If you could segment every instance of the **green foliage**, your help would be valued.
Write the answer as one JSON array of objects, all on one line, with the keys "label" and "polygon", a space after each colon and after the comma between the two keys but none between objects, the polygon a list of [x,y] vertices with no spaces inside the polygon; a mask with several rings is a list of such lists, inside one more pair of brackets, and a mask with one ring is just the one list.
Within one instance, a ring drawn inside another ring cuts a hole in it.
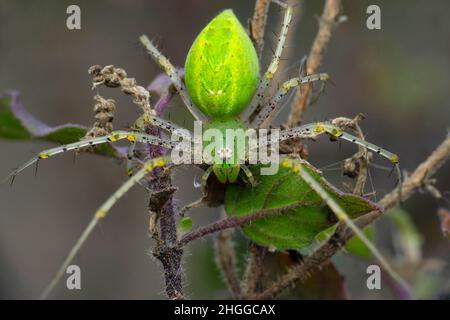
[{"label": "green foliage", "polygon": [[86,129],[80,126],[65,126],[65,127],[55,130],[44,136],[42,137],[46,140],[61,144],[66,144],[78,141],[85,136],[86,132]]},{"label": "green foliage", "polygon": [[396,206],[390,213],[387,217],[391,220],[396,228],[395,236],[395,240],[398,248],[397,249],[401,250],[402,254],[407,260],[412,262],[416,262],[420,261],[422,256],[422,252],[423,238],[407,211],[404,210]]},{"label": "green foliage", "polygon": [[[353,238],[348,241],[345,247],[346,251],[351,254],[360,258],[367,260],[371,258],[372,254],[369,248],[363,242],[359,237],[355,236]],[[369,240],[373,241],[375,234],[375,232],[372,224],[371,226],[366,227],[363,231],[365,235]]]},{"label": "green foliage", "polygon": [[31,133],[26,129],[18,118],[14,114],[11,109],[11,102],[12,98],[6,95],[0,98],[0,137],[8,139],[28,139],[32,138]]},{"label": "green foliage", "polygon": [[[254,188],[236,184],[227,186],[225,198],[225,208],[228,215],[233,216],[243,216],[270,209],[281,209],[289,206],[296,205],[294,209],[285,210],[283,213],[259,219],[247,224],[243,228],[244,233],[255,242],[262,245],[274,247],[279,250],[292,248],[297,249],[303,248],[311,244],[316,235],[335,224],[338,220],[319,195],[297,174],[292,171],[281,166],[278,173],[274,175],[260,175],[260,166],[252,166],[251,170],[258,183]],[[339,204],[352,219],[378,208],[377,206],[369,201],[357,196],[340,192],[331,185],[311,166],[304,167]]]},{"label": "green foliage", "polygon": [[189,217],[185,217],[181,218],[178,224],[178,232],[180,233],[184,233],[188,232],[192,229],[193,225],[193,222],[191,218]]},{"label": "green foliage", "polygon": [[256,89],[259,79],[259,64],[257,55],[252,43],[245,30],[231,10],[225,10],[217,16],[203,29],[194,42],[187,56],[185,67],[185,80],[188,91],[194,102],[205,114],[217,119],[229,118],[239,114],[249,103]]},{"label": "green foliage", "polygon": [[[17,92],[0,94],[0,138],[4,139],[23,140],[39,139],[59,144],[68,144],[78,141],[84,137],[87,131],[84,126],[76,124],[67,124],[51,127],[42,122],[29,113],[22,105]],[[106,144],[95,148],[96,153],[111,156],[118,156],[119,150]]]}]

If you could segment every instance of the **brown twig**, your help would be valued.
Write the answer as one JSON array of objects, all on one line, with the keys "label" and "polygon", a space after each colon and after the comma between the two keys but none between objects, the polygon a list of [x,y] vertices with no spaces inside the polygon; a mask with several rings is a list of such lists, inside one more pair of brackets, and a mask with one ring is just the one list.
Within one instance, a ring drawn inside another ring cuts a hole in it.
[{"label": "brown twig", "polygon": [[[312,74],[317,72],[321,64],[333,31],[340,21],[341,5],[341,0],[327,0],[325,4],[324,9],[319,21],[319,29],[308,57],[307,64],[307,74]],[[301,87],[298,91],[293,101],[290,114],[288,120],[288,126],[292,127],[296,126],[301,122],[303,114],[307,106],[312,89],[312,85],[307,85]]]},{"label": "brown twig", "polygon": [[[176,246],[178,240],[177,231],[177,216],[174,203],[174,192],[176,189],[172,185],[170,170],[160,170],[155,172],[154,176],[148,176],[147,181],[152,191],[150,193],[149,210],[152,214],[150,218],[150,223],[157,232],[154,236],[156,243],[153,254],[162,264],[164,271],[165,286],[166,293],[169,299],[184,299],[182,261],[183,249]],[[154,111],[157,116],[161,116],[168,106],[173,95],[170,91],[171,81],[163,81],[154,87],[159,87],[159,98]],[[153,146],[149,146],[147,155],[151,158],[164,155],[166,150]],[[160,130],[147,124],[144,128],[145,132],[160,136]],[[144,115],[146,112],[145,104],[143,105]],[[156,226],[159,220],[159,231]],[[165,196],[161,200],[161,194]],[[159,79],[166,79],[167,77]]]},{"label": "brown twig", "polygon": [[[260,299],[269,299],[274,297],[297,281],[303,281],[308,277],[310,273],[324,264],[344,246],[354,235],[352,231],[341,223],[332,237],[322,246],[310,256],[306,258],[302,264],[292,268],[283,276],[271,286],[260,294],[254,296],[253,298]],[[447,137],[424,162],[420,164],[408,178],[402,183],[402,200],[406,200],[419,188],[423,185],[425,181],[439,169],[450,157],[450,137]],[[399,198],[399,194],[397,190],[393,190],[384,197],[379,203],[384,209],[389,209],[398,204]],[[356,220],[357,226],[362,229],[369,225],[382,215],[382,211],[373,211]]]},{"label": "brown twig", "polygon": [[253,18],[249,22],[249,30],[250,36],[255,46],[259,59],[261,59],[264,43],[264,38],[265,28],[267,20],[268,11],[271,0],[256,0],[254,13]]},{"label": "brown twig", "polygon": [[221,270],[224,277],[226,283],[234,299],[240,299],[242,295],[241,285],[237,275],[236,268],[236,258],[233,246],[232,239],[233,230],[228,230],[221,231],[218,237],[215,242],[215,252],[217,263]]},{"label": "brown twig", "polygon": [[266,254],[267,249],[254,243],[250,243],[249,248],[249,255],[243,279],[243,298],[249,298],[259,291],[260,284],[261,280],[264,274],[264,258]]}]

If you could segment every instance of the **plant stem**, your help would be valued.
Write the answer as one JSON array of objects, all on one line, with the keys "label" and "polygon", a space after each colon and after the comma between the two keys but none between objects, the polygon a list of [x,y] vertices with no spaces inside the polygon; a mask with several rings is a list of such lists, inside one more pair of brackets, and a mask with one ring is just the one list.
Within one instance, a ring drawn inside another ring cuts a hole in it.
[{"label": "plant stem", "polygon": [[[321,64],[330,40],[331,38],[332,32],[339,22],[341,10],[341,0],[326,0],[323,12],[319,22],[319,29],[310,51],[307,62],[307,74],[313,74],[317,72]],[[293,127],[297,126],[301,121],[305,110],[307,106],[312,89],[312,85],[307,85],[301,87],[298,91],[291,106],[291,110],[288,121],[288,126]]]}]

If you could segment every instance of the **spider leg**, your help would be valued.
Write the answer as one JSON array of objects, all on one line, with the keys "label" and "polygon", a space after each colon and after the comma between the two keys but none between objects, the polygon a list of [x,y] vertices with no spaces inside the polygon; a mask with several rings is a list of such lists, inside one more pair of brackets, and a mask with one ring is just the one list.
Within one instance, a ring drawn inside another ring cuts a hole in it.
[{"label": "spider leg", "polygon": [[43,159],[46,159],[51,157],[68,151],[75,150],[85,147],[98,145],[126,139],[131,142],[139,142],[151,144],[171,149],[176,146],[176,142],[167,141],[160,138],[143,133],[137,132],[122,131],[114,131],[108,135],[79,141],[45,150],[41,152],[11,173],[4,179],[0,183],[3,183],[10,179],[14,179],[16,175],[32,165]]},{"label": "spider leg", "polygon": [[187,139],[191,140],[192,138],[192,134],[189,130],[179,126],[170,121],[155,116],[151,116],[148,120],[150,124],[154,126],[184,138]]},{"label": "spider leg", "polygon": [[292,138],[313,138],[325,133],[328,134],[334,138],[342,139],[356,144],[366,148],[389,160],[393,164],[395,165],[399,163],[399,159],[397,155],[372,143],[368,142],[346,132],[345,132],[340,128],[328,122],[318,122],[300,126],[295,128],[287,129],[280,132],[280,142]]},{"label": "spider leg", "polygon": [[206,189],[207,181],[210,175],[213,171],[213,166],[209,166],[202,176],[201,181],[202,188],[204,191],[205,187]]},{"label": "spider leg", "polygon": [[[192,133],[188,130],[184,128],[179,126],[168,120],[152,115],[148,115],[144,114],[133,124],[133,129],[140,132],[144,131],[146,125],[150,125],[168,132],[172,134],[172,135],[176,135],[188,140],[192,140]],[[127,158],[126,171],[128,176],[133,176],[133,163],[134,155],[136,147],[136,140],[131,145],[129,149],[127,154]]]},{"label": "spider leg", "polygon": [[298,127],[287,129],[280,131],[279,136],[279,142],[290,139],[294,138],[309,139],[314,139],[322,133],[315,132],[314,130],[315,124],[313,123],[311,124],[303,125]]},{"label": "spider leg", "polygon": [[147,36],[141,35],[139,39],[141,43],[146,50],[163,69],[170,78],[184,103],[190,112],[196,120],[204,122],[207,118],[194,104],[191,99],[180,77],[175,68],[164,55],[161,54],[148,38]]},{"label": "spider leg", "polygon": [[399,164],[399,156],[374,144],[361,139],[344,131],[340,128],[328,122],[318,122],[300,126],[295,128],[284,130],[280,132],[280,141],[282,141],[293,138],[314,138],[324,133],[328,134],[334,138],[345,140],[363,147],[389,160],[395,167],[399,181],[399,198],[401,202],[402,194],[401,188],[402,176]]},{"label": "spider leg", "polygon": [[334,213],[338,219],[344,223],[354,232],[367,247],[374,256],[380,263],[384,269],[389,275],[406,289],[410,292],[410,287],[408,283],[391,267],[389,263],[370,240],[365,235],[362,231],[347,214],[345,211],[330,195],[321,185],[318,181],[313,178],[303,167],[306,165],[306,161],[294,161],[294,160],[286,158],[282,160],[281,165],[286,168],[291,169],[295,173],[296,173],[320,196],[327,205]]},{"label": "spider leg", "polygon": [[291,89],[299,86],[303,84],[310,83],[317,81],[325,81],[329,79],[329,75],[325,73],[316,74],[310,75],[303,77],[296,77],[289,80],[283,83],[281,87],[275,95],[269,102],[261,111],[251,123],[251,127],[256,128],[260,127],[267,118],[271,117],[275,118],[281,110],[281,106],[280,102]]},{"label": "spider leg", "polygon": [[92,219],[79,238],[60,267],[52,280],[42,294],[40,299],[46,299],[64,275],[66,270],[85,242],[101,219],[105,218],[107,214],[115,203],[137,183],[156,168],[166,167],[170,163],[170,159],[167,157],[159,157],[146,162],[144,165],[135,175],[131,177],[108,198],[99,208]]},{"label": "spider leg", "polygon": [[273,58],[267,70],[260,80],[260,83],[252,100],[248,108],[244,112],[241,116],[241,119],[247,122],[258,106],[263,98],[264,92],[268,87],[277,69],[281,59],[282,51],[283,51],[290,23],[292,19],[292,7],[289,6],[281,2],[277,1],[276,3],[286,9],[276,50],[275,51]]},{"label": "spider leg", "polygon": [[133,142],[132,142],[128,150],[127,157],[126,166],[126,170],[127,176],[131,177],[133,174],[133,161],[135,153],[136,146],[137,142],[135,141]]},{"label": "spider leg", "polygon": [[242,165],[240,166],[242,170],[246,176],[248,180],[252,187],[256,186],[256,182],[254,177],[252,173],[249,168],[245,165]]}]

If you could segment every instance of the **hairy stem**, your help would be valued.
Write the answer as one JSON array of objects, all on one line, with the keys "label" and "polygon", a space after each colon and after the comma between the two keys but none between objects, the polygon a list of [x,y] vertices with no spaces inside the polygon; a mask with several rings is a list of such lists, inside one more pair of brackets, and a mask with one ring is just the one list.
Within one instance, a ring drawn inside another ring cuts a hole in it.
[{"label": "hairy stem", "polygon": [[247,223],[261,218],[268,217],[273,215],[280,214],[288,210],[293,209],[298,207],[298,204],[296,204],[277,209],[264,210],[253,214],[239,217],[231,217],[225,218],[196,229],[190,232],[185,235],[179,240],[178,245],[180,247],[184,246],[190,242],[199,238],[202,238],[222,230],[239,227]]},{"label": "hairy stem", "polygon": [[257,293],[260,288],[260,283],[262,278],[264,274],[264,259],[267,249],[254,243],[250,243],[249,248],[249,255],[247,264],[243,280],[243,297],[248,298],[252,296]]},{"label": "hairy stem", "polygon": [[182,274],[181,261],[183,250],[174,247],[176,240],[176,225],[175,216],[172,204],[172,202],[162,210],[160,220],[161,238],[163,245],[155,250],[154,254],[161,262],[164,269],[166,288],[166,293],[170,299],[178,299],[183,298]]},{"label": "hairy stem", "polygon": [[220,232],[218,237],[215,242],[215,251],[217,263],[224,277],[226,283],[233,297],[233,298],[237,299],[241,298],[242,294],[241,286],[237,275],[236,268],[236,259],[232,241],[232,237],[233,231],[228,229]]},{"label": "hairy stem", "polygon": [[[165,290],[169,299],[184,299],[183,286],[183,274],[181,265],[183,250],[176,246],[177,242],[177,225],[175,207],[173,203],[173,194],[176,189],[173,187],[169,170],[159,170],[156,174],[156,176],[150,177],[149,186],[151,186],[152,191],[149,203],[149,211],[159,220],[159,231],[152,234],[157,244],[153,250],[153,254],[161,263],[163,267],[166,287]],[[168,107],[173,95],[168,87],[172,84],[168,81],[162,81],[159,94],[160,96],[154,110],[157,116],[161,116]],[[165,154],[165,150],[156,146],[149,146],[147,151],[150,158],[154,158]],[[160,129],[148,126],[144,130],[149,133],[160,136]],[[150,229],[156,230],[156,225]],[[157,197],[162,194],[164,197]],[[152,216],[150,225],[152,225]]]}]

